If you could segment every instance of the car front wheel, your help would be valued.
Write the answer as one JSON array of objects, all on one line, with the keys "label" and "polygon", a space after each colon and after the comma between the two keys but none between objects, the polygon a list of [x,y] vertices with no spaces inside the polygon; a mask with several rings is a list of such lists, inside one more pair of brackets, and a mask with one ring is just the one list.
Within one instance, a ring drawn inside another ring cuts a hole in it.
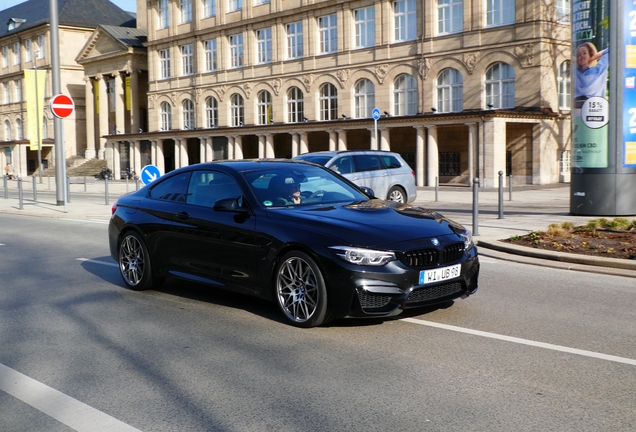
[{"label": "car front wheel", "polygon": [[287,321],[295,326],[306,328],[318,326],[325,323],[330,319],[327,309],[327,294],[324,280],[321,271],[311,257],[301,251],[294,251],[286,254],[277,266],[275,284],[277,301]]},{"label": "car front wheel", "polygon": [[144,241],[141,235],[134,231],[130,231],[124,235],[119,247],[119,266],[120,272],[124,281],[129,288],[135,290],[145,290],[153,287],[153,278],[148,251]]},{"label": "car front wheel", "polygon": [[387,195],[387,200],[392,201],[394,201],[400,203],[406,203],[407,200],[406,195],[404,191],[401,187],[395,186],[389,190],[389,191]]}]

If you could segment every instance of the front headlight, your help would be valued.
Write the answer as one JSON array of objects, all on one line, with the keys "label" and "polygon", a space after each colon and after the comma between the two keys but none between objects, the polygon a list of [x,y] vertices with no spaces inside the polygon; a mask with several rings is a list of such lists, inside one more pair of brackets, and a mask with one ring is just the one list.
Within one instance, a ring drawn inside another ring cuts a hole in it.
[{"label": "front headlight", "polygon": [[381,266],[396,259],[394,252],[373,250],[343,246],[330,247],[337,255],[337,256],[346,261],[353,264],[360,265]]},{"label": "front headlight", "polygon": [[464,242],[465,250],[467,251],[471,249],[474,245],[473,239],[471,234],[470,231],[466,230],[465,232],[458,234],[463,238]]}]

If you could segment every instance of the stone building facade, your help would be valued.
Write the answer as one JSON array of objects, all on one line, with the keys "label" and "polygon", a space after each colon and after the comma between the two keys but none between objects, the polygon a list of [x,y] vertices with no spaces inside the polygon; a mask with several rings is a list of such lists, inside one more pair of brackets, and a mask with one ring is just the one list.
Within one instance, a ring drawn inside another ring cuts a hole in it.
[{"label": "stone building facade", "polygon": [[[480,2],[457,0],[364,0],[346,1],[306,0],[137,0],[139,27],[147,31],[148,80],[147,127],[106,136],[102,147],[112,149],[109,163],[122,170],[120,152],[132,148],[131,155],[148,154],[145,160],[131,160],[140,169],[148,159],[163,172],[197,162],[228,158],[289,157],[312,150],[382,149],[400,152],[415,170],[418,186],[439,183],[471,184],[476,176],[484,186],[497,186],[499,171],[512,175],[513,183],[544,184],[565,181],[562,163],[570,148],[570,44],[569,1],[503,0]],[[372,117],[373,107],[382,113],[377,123]]]}]

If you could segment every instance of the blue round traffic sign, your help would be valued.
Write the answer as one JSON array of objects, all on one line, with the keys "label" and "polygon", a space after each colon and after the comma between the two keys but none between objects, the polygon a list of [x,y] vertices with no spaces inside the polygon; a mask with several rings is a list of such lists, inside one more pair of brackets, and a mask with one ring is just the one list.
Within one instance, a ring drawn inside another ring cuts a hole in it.
[{"label": "blue round traffic sign", "polygon": [[378,108],[374,108],[372,111],[372,116],[374,120],[376,120],[380,119],[381,115],[380,110]]},{"label": "blue round traffic sign", "polygon": [[140,176],[140,180],[146,185],[147,185],[159,178],[161,175],[159,168],[153,165],[146,165],[141,171]]}]

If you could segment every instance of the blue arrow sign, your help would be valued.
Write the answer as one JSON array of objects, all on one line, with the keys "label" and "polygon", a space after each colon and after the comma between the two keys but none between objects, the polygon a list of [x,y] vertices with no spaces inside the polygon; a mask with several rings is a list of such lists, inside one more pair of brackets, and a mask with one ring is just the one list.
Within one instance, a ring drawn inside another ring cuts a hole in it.
[{"label": "blue arrow sign", "polygon": [[159,170],[157,166],[151,165],[147,165],[141,170],[140,177],[141,181],[146,185],[147,185],[159,178],[161,175]]},{"label": "blue arrow sign", "polygon": [[374,108],[372,111],[372,116],[374,120],[376,120],[380,119],[381,115],[380,110],[378,108]]}]

